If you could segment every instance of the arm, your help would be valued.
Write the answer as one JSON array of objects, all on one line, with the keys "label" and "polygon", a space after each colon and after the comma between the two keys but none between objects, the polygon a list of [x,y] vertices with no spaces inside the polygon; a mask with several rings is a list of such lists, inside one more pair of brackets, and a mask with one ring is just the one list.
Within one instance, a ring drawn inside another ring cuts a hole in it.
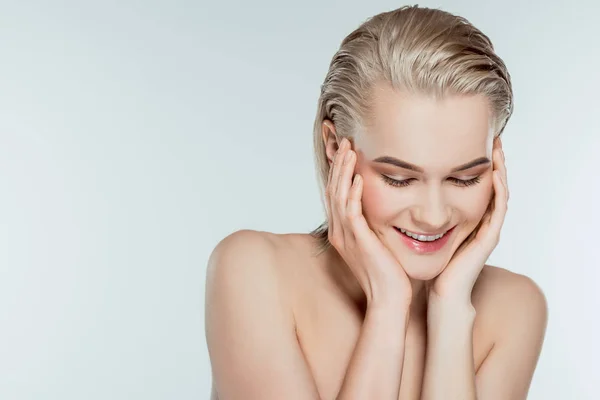
[{"label": "arm", "polygon": [[365,399],[398,400],[403,367],[406,332],[408,326],[409,308],[399,307],[395,304],[386,302],[380,306],[372,303],[368,306],[365,318],[357,344],[347,369],[343,384],[336,400]]},{"label": "arm", "polygon": [[522,400],[526,399],[543,344],[548,316],[547,303],[544,294],[534,281],[526,276],[515,274],[500,299],[504,305],[501,315],[495,320],[499,322],[496,328],[498,337],[491,351],[479,369],[476,377],[478,400]]},{"label": "arm", "polygon": [[[249,399],[273,400],[288,399],[320,399],[316,384],[297,341],[291,307],[279,282],[271,244],[259,234],[249,231],[241,231],[229,236],[219,243],[211,255],[207,273],[206,308],[206,336],[213,373],[214,384],[220,400]],[[337,399],[377,398],[382,400],[398,398],[404,351],[404,342],[408,318],[408,309],[390,301],[374,301],[368,308],[364,324]]]},{"label": "arm", "polygon": [[271,243],[258,233],[250,231],[239,231],[225,238],[215,247],[208,261],[206,284],[205,321],[206,337],[213,375],[213,386],[220,400],[255,399],[271,399],[310,400],[319,399],[318,392],[297,340],[290,306],[279,282]]},{"label": "arm", "polygon": [[450,398],[492,400],[525,400],[541,350],[547,322],[547,304],[543,293],[532,280],[522,275],[513,274],[510,280],[503,282],[502,295],[496,297],[495,302],[503,305],[497,311],[495,331],[497,338],[492,349],[475,375],[474,370],[472,348],[472,330],[475,313],[463,307],[454,305],[439,298],[431,302],[431,320],[428,335],[428,345],[424,384],[424,399],[441,399]]},{"label": "arm", "polygon": [[460,245],[442,272],[428,284],[429,289],[428,308],[428,343],[422,399],[433,400],[451,398],[473,400],[477,400],[477,391],[473,361],[472,339],[475,310],[471,302],[473,289],[487,260],[500,239],[500,233],[506,214],[509,195],[501,141],[498,137],[493,141],[492,158],[493,162],[492,179],[493,189],[488,207],[473,235]]},{"label": "arm", "polygon": [[456,301],[447,301],[430,292],[428,306],[428,326],[426,360],[422,396],[423,400],[451,399],[476,400],[475,375],[473,361],[473,327],[475,316],[475,310],[471,305]]}]

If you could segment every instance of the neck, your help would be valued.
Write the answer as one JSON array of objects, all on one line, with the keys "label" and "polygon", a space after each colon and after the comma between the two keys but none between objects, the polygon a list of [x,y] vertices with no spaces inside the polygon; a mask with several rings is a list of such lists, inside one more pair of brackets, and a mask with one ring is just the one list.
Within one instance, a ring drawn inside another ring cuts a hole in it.
[{"label": "neck", "polygon": [[412,287],[411,315],[411,319],[414,317],[421,317],[425,318],[426,314],[427,307],[428,295],[427,281],[410,278],[409,277]]}]

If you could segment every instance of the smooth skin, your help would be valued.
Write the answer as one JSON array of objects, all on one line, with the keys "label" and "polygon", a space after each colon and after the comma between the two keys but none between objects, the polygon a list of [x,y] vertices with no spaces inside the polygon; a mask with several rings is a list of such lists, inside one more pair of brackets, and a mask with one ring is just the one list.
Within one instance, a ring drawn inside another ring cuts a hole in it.
[{"label": "smooth skin", "polygon": [[[276,234],[246,230],[233,233],[219,243],[209,258],[206,287],[206,334],[213,374],[213,399],[482,399],[525,400],[542,346],[547,320],[547,301],[537,285],[530,278],[484,263],[498,243],[509,196],[505,162],[500,140],[489,137],[487,103],[481,96],[452,97],[440,102],[395,92],[382,87],[375,101],[371,130],[352,142],[338,139],[332,121],[323,122],[323,135],[331,165],[326,194],[332,249],[321,256],[314,256],[311,238],[306,234]],[[445,247],[434,255],[416,254],[401,242],[394,226],[426,233],[456,227]],[[423,173],[374,161],[382,153],[422,166]],[[492,160],[458,173],[449,173],[453,168],[484,154]],[[412,183],[399,188],[388,185],[381,174]],[[467,180],[479,175],[479,183],[465,188],[456,179]],[[473,240],[465,240],[474,229],[479,230]]]}]

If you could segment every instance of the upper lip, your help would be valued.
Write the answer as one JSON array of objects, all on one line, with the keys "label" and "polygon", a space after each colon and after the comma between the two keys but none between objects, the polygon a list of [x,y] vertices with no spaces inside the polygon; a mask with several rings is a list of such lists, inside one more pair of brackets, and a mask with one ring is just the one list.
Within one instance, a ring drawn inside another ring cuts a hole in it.
[{"label": "upper lip", "polygon": [[454,227],[444,230],[432,233],[426,233],[418,232],[408,229],[397,227],[395,228],[399,229],[403,229],[413,234],[427,236],[434,236],[440,234],[446,233],[447,232],[454,228]]}]

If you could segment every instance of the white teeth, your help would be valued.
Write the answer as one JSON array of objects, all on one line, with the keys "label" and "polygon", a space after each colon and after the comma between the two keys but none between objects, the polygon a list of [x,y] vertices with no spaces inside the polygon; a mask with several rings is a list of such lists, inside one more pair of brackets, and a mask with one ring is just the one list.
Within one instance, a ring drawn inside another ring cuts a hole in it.
[{"label": "white teeth", "polygon": [[400,231],[410,237],[420,241],[433,241],[438,239],[444,236],[446,234],[445,233],[432,236],[422,235],[418,235],[405,230],[405,229],[400,228]]}]

